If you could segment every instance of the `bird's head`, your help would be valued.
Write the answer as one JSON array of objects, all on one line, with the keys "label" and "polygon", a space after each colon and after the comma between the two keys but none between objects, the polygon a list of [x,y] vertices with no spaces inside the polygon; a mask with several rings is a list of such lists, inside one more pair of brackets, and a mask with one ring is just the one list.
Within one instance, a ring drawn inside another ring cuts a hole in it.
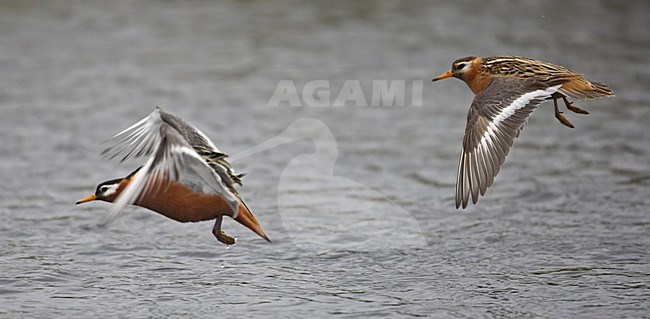
[{"label": "bird's head", "polygon": [[113,202],[116,198],[119,193],[119,186],[123,179],[115,179],[100,183],[97,187],[95,193],[88,196],[76,202],[76,204],[80,204],[88,202],[95,200],[100,200],[109,202]]},{"label": "bird's head", "polygon": [[433,82],[451,77],[454,77],[466,81],[474,74],[481,62],[479,57],[471,56],[456,60],[452,64],[451,70],[444,73],[440,75],[432,80]]}]

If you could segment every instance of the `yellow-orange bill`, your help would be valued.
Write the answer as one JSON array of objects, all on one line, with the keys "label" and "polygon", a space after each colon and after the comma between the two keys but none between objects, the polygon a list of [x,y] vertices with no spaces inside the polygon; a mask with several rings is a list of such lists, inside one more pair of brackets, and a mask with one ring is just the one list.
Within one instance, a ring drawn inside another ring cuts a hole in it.
[{"label": "yellow-orange bill", "polygon": [[453,76],[453,73],[450,71],[448,71],[444,73],[433,79],[432,82],[433,82],[444,79],[448,78]]},{"label": "yellow-orange bill", "polygon": [[77,205],[80,204],[95,200],[96,198],[95,194],[92,194],[76,202]]}]

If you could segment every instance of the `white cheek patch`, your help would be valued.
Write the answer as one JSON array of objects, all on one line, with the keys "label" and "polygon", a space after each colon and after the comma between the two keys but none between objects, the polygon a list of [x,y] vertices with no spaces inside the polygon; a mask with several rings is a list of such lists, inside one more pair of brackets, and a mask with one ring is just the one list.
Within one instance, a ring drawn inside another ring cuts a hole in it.
[{"label": "white cheek patch", "polygon": [[104,188],[106,188],[102,195],[105,197],[111,196],[117,192],[117,187],[118,189],[119,184],[112,184],[114,185],[110,185],[102,186],[102,190]]}]

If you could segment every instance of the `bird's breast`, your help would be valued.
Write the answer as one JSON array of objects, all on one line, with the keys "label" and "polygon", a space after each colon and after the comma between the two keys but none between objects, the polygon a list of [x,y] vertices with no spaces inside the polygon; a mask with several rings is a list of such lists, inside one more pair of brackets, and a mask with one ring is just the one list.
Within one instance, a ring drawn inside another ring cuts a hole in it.
[{"label": "bird's breast", "polygon": [[172,182],[168,188],[163,188],[154,193],[148,194],[141,199],[135,202],[136,205],[150,209],[167,217],[180,222],[195,222],[214,219],[222,215],[233,215],[227,203],[221,196],[214,194],[204,193],[197,189],[198,185],[184,184],[176,182]]},{"label": "bird's breast", "polygon": [[464,79],[465,82],[470,89],[474,94],[477,94],[484,90],[490,83],[491,81],[491,77],[489,76],[484,75],[478,72],[470,77]]}]

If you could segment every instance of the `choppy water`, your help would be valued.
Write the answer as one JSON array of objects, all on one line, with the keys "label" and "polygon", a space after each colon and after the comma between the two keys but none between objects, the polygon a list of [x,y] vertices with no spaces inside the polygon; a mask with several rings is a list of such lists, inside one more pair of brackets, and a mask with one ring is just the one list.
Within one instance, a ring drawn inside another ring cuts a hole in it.
[{"label": "choppy water", "polygon": [[[0,3],[0,270],[1,317],[305,317],[574,318],[649,317],[650,177],[650,63],[650,4],[646,1],[583,1],[381,2],[209,2],[144,1],[130,2],[4,1]],[[210,234],[212,223],[180,224],[137,207],[106,228],[95,227],[109,206],[105,202],[74,206],[75,201],[93,191],[98,182],[128,174],[138,163],[119,164],[100,160],[101,141],[150,113],[156,104],[198,126],[225,151],[235,156],[237,170],[249,172],[240,191],[274,242],[270,245],[229,219],[225,229],[240,240],[227,250]],[[588,116],[567,114],[577,129],[567,129],[555,120],[548,102],[535,113],[486,197],[466,211],[455,210],[453,200],[457,156],[471,94],[460,80],[431,84],[428,80],[447,69],[455,58],[470,55],[514,54],[538,58],[567,66],[611,85],[617,97],[578,104],[592,113]],[[334,100],[346,80],[358,80],[370,101],[373,80],[424,80],[423,107],[272,107],[266,106],[280,80],[293,80],[299,91],[310,80],[328,80]]]}]

